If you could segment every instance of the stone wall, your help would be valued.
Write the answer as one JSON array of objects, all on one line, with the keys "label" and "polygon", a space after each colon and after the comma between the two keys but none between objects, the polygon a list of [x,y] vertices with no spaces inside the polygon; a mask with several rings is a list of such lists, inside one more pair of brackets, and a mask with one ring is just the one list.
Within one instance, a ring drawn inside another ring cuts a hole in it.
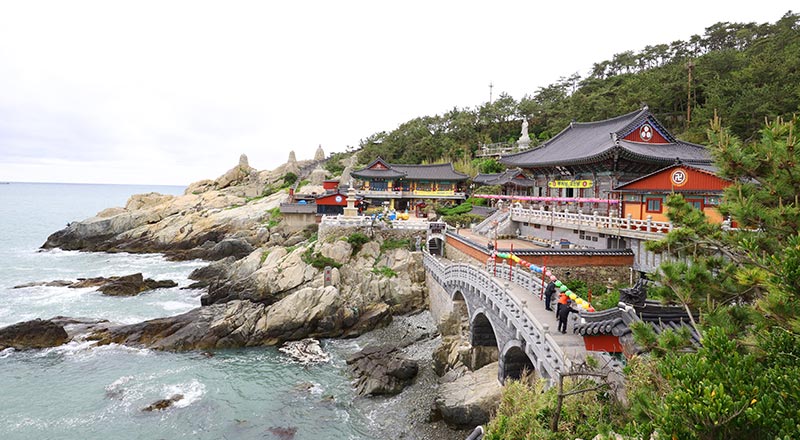
[{"label": "stone wall", "polygon": [[432,278],[430,274],[426,272],[426,283],[428,290],[429,302],[430,310],[438,326],[445,320],[448,318],[453,311],[453,302],[450,298],[450,296],[441,285]]}]

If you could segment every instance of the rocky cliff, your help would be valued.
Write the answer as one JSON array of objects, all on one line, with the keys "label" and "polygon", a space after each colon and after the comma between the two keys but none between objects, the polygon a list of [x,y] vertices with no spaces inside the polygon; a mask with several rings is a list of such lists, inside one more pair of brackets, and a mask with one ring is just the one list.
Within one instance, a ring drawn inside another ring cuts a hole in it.
[{"label": "rocky cliff", "polygon": [[189,186],[182,195],[176,196],[153,193],[133,195],[124,207],[109,208],[88,219],[71,223],[65,228],[50,235],[42,247],[74,250],[120,252],[161,252],[177,259],[203,258],[218,259],[231,255],[241,258],[255,248],[275,240],[281,242],[288,238],[279,226],[269,227],[271,213],[286,197],[284,179],[288,173],[295,171],[302,162],[288,163],[272,171],[258,171],[249,166],[246,156],[242,155],[237,165],[215,180],[198,181]]}]

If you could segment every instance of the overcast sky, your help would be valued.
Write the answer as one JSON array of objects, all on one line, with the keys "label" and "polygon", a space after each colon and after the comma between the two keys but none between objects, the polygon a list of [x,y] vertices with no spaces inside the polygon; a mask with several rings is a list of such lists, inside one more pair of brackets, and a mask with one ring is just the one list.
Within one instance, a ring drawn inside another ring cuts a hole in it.
[{"label": "overcast sky", "polygon": [[576,71],[585,75],[594,63],[609,59],[616,53],[691,37],[718,21],[774,23],[797,1],[532,1],[280,1],[70,1],[0,0],[0,181],[172,184],[185,185],[197,180],[217,177],[236,164],[242,152],[257,169],[271,169],[285,162],[292,149],[299,159],[311,159],[319,144],[327,153],[342,151],[374,133],[391,129],[416,116],[439,114],[453,108],[476,107],[489,99],[489,83],[494,83],[494,96],[506,91],[517,99]]}]

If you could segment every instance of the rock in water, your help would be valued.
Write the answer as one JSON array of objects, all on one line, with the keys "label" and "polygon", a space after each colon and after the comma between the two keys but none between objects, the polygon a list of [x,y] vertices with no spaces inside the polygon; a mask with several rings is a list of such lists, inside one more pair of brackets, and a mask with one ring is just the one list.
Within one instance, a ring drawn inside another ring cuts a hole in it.
[{"label": "rock in water", "polygon": [[282,352],[287,354],[295,360],[305,365],[316,363],[328,362],[330,359],[329,355],[322,350],[322,349],[318,340],[312,338],[309,338],[298,341],[293,341],[285,343],[279,350]]},{"label": "rock in water", "polygon": [[185,397],[181,394],[176,394],[167,399],[161,399],[153,403],[142,409],[142,411],[150,412],[154,411],[158,411],[166,409],[170,407],[175,403],[183,399]]},{"label": "rock in water", "polygon": [[66,343],[69,339],[68,335],[63,326],[58,325],[48,320],[37,319],[11,325],[0,329],[0,350],[12,347],[16,349],[32,349],[52,347],[58,346]]},{"label": "rock in water", "polygon": [[282,440],[290,440],[294,439],[297,431],[297,427],[271,427],[267,430],[274,435],[277,439]]},{"label": "rock in water", "polygon": [[419,367],[416,361],[403,357],[397,347],[389,345],[379,346],[372,345],[364,348],[346,360],[350,371],[356,378],[356,391],[362,395],[392,395],[400,393],[405,387],[411,384],[419,371]]}]

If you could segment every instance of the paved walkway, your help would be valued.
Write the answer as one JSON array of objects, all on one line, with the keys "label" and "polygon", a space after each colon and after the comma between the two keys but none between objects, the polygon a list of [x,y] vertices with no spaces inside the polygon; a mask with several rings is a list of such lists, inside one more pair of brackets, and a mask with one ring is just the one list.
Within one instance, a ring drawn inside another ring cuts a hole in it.
[{"label": "paved walkway", "polygon": [[557,331],[558,327],[558,322],[555,314],[556,304],[555,297],[553,300],[553,311],[549,311],[545,310],[543,298],[540,300],[538,295],[534,295],[523,287],[513,282],[496,277],[494,278],[501,283],[509,282],[509,292],[517,304],[521,305],[524,300],[526,305],[522,307],[530,318],[536,321],[540,324],[549,326],[549,332],[553,338],[568,358],[574,362],[580,362],[586,357],[586,352],[583,337],[573,333],[573,328],[579,318],[577,313],[570,314],[567,327],[567,334],[562,334]]},{"label": "paved walkway", "polygon": [[[519,239],[496,239],[498,249],[510,249],[512,245],[514,250],[533,250],[550,249],[539,245],[530,241]],[[461,228],[456,230],[457,235],[460,235],[474,242],[485,246],[491,241],[493,245],[495,240],[491,240],[485,236],[478,234],[467,228]]]}]

